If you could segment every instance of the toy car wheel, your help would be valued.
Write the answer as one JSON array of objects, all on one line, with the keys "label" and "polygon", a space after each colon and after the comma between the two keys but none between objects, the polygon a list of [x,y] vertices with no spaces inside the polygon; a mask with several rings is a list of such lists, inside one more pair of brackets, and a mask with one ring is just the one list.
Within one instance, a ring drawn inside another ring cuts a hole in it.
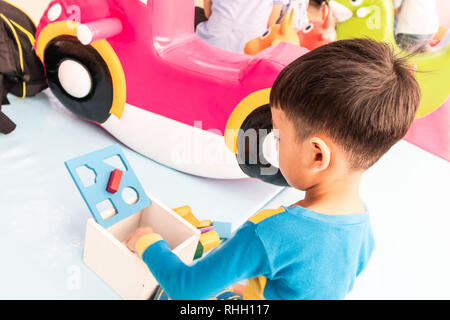
[{"label": "toy car wheel", "polygon": [[100,123],[104,123],[109,117],[113,101],[113,87],[111,75],[105,62],[98,52],[91,46],[86,46],[80,43],[76,37],[68,36],[61,36],[52,40],[45,49],[44,58],[49,85],[52,91],[65,107],[77,115],[82,118]]},{"label": "toy car wheel", "polygon": [[289,186],[278,167],[278,153],[276,150],[276,143],[274,138],[270,105],[265,105],[253,111],[245,120],[238,134],[237,141],[237,159],[240,167],[248,176],[256,178],[275,185],[284,186]]}]

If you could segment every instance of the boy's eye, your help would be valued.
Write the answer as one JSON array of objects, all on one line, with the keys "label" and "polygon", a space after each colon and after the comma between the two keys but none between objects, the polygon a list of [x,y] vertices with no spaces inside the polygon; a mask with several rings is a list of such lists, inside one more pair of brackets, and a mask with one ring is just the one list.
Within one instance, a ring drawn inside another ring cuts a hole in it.
[{"label": "boy's eye", "polygon": [[363,0],[350,0],[351,4],[354,6],[358,6],[362,4]]}]

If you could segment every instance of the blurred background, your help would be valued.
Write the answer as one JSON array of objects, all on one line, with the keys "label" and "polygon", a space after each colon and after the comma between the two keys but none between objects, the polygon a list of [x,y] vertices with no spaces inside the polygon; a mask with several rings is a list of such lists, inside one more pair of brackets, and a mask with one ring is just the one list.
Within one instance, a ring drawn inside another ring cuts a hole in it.
[{"label": "blurred background", "polygon": [[[8,0],[8,1],[17,5],[26,11],[32,16],[37,24],[42,14],[51,0]],[[437,4],[439,9],[440,19],[441,20],[440,24],[445,27],[450,28],[450,0],[437,0]],[[203,0],[194,0],[195,4],[199,6],[203,3]]]}]

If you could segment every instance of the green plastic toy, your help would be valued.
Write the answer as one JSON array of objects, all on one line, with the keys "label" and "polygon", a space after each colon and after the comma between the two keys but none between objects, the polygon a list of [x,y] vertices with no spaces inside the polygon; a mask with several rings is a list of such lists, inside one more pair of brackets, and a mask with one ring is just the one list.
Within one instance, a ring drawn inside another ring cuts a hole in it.
[{"label": "green plastic toy", "polygon": [[[397,46],[394,36],[394,12],[392,0],[334,0],[334,4],[342,12],[347,19],[339,23],[337,27],[338,40],[361,38],[369,38],[378,41],[392,44],[397,52],[402,55],[409,54]],[[443,48],[437,51],[417,54],[410,59],[412,65],[417,65],[417,69],[416,78],[421,88],[422,94],[421,104],[415,118],[424,117],[438,108],[448,99],[450,92],[450,43]]]}]

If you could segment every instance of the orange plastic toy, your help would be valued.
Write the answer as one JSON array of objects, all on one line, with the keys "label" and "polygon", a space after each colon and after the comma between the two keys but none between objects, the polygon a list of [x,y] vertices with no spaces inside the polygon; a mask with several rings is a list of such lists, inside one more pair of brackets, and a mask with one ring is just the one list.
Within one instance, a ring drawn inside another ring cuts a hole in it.
[{"label": "orange plastic toy", "polygon": [[244,49],[244,53],[251,55],[255,55],[263,50],[280,42],[289,42],[300,46],[300,41],[296,31],[293,26],[294,25],[295,13],[293,9],[290,14],[286,12],[282,19],[281,24],[271,26],[268,31],[261,36],[251,40],[247,43]]},{"label": "orange plastic toy", "polygon": [[430,43],[430,46],[434,47],[438,45],[447,34],[449,33],[449,29],[442,26],[441,25],[438,31],[435,35],[433,39]]},{"label": "orange plastic toy", "polygon": [[322,13],[322,21],[317,21],[311,22],[308,26],[298,32],[299,39],[302,46],[310,50],[313,50],[319,47],[337,40],[337,35],[335,23],[333,20],[333,15],[331,10],[328,5],[324,5]]}]

